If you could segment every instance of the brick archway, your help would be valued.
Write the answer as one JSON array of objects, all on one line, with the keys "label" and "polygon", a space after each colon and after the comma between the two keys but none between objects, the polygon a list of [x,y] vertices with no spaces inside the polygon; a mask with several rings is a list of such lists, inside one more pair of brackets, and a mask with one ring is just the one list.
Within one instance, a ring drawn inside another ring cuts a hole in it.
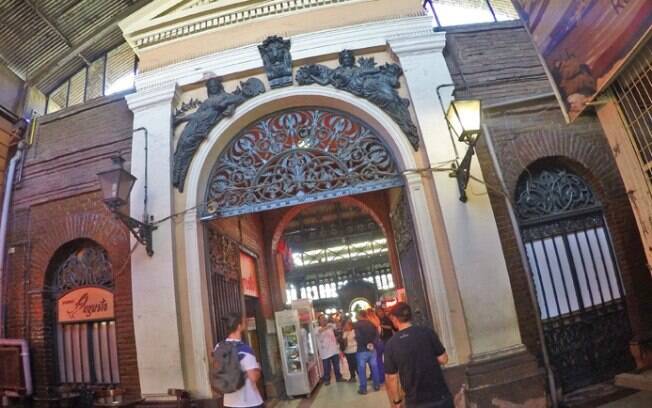
[{"label": "brick archway", "polygon": [[[647,330],[645,314],[652,310],[652,303],[644,299],[651,299],[652,292],[637,226],[627,194],[609,147],[598,124],[586,118],[580,118],[570,127],[560,127],[555,124],[557,112],[549,113],[553,124],[535,129],[528,127],[515,135],[515,129],[510,128],[509,133],[500,133],[498,124],[492,127],[497,164],[493,160],[485,143],[479,144],[478,157],[486,180],[499,180],[498,173],[502,174],[509,199],[513,200],[519,179],[529,167],[549,163],[555,163],[570,169],[589,183],[602,205],[606,222],[610,229],[614,249],[627,295],[627,307],[634,334]],[[527,275],[518,252],[508,251],[506,258],[523,340],[530,350],[534,351],[539,349],[535,320],[537,316],[527,292]],[[503,248],[518,248],[504,196],[490,190],[489,195],[500,233]],[[496,164],[501,169],[497,173]]]},{"label": "brick archway", "polygon": [[136,349],[133,325],[130,257],[130,235],[126,227],[113,217],[103,204],[98,195],[94,195],[63,200],[57,204],[61,209],[70,207],[70,211],[52,211],[50,205],[33,210],[39,228],[34,228],[34,245],[31,251],[31,284],[29,290],[29,340],[31,347],[34,384],[36,393],[43,393],[45,387],[58,385],[58,372],[54,324],[55,314],[51,304],[52,299],[50,270],[59,250],[76,241],[91,241],[106,251],[114,277],[115,312],[120,374],[120,386],[129,393],[140,394],[140,387],[136,362]]}]

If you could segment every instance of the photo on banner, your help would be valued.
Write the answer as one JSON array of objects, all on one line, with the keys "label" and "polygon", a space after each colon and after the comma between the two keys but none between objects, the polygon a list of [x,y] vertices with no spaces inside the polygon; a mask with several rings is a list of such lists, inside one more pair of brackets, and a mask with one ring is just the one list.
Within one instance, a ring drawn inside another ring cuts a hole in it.
[{"label": "photo on banner", "polygon": [[531,37],[554,88],[567,121],[571,122],[577,118],[594,98],[608,86],[628,58],[651,32],[652,22],[652,0],[512,0]]}]

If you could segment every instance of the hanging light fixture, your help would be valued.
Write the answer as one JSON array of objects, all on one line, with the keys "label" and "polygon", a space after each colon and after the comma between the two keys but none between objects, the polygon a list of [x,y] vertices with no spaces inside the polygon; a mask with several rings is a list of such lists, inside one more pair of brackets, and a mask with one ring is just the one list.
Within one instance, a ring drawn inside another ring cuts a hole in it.
[{"label": "hanging light fixture", "polygon": [[453,99],[450,104],[446,114],[446,119],[451,129],[459,141],[469,143],[474,142],[480,134],[481,128],[481,101],[477,99]]},{"label": "hanging light fixture", "polygon": [[[466,193],[466,189],[470,176],[470,169],[473,156],[475,153],[475,146],[481,134],[481,101],[478,99],[458,98],[454,98],[448,107],[445,117],[451,137],[468,145],[467,150],[462,158],[461,162],[455,164],[451,176],[457,179],[458,186],[460,197],[460,201],[465,202],[468,200]],[[437,91],[441,104],[441,98],[438,86]]]},{"label": "hanging light fixture", "polygon": [[152,257],[153,253],[152,238],[152,232],[157,228],[146,219],[144,223],[126,215],[121,212],[121,208],[129,202],[129,196],[137,178],[123,168],[123,164],[125,160],[119,155],[111,157],[113,164],[113,168],[99,173],[97,173],[103,196],[103,202],[120,221],[124,223],[133,235],[141,244],[145,246],[147,254]]}]

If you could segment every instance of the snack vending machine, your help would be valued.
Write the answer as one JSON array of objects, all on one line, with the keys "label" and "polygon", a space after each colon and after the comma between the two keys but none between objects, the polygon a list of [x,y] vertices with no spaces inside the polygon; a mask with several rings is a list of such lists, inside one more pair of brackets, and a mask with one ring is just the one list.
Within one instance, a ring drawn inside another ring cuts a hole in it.
[{"label": "snack vending machine", "polygon": [[316,347],[314,327],[314,312],[311,305],[300,302],[290,310],[278,311],[275,315],[283,369],[286,391],[289,396],[309,395],[319,382],[321,375],[320,361]]}]

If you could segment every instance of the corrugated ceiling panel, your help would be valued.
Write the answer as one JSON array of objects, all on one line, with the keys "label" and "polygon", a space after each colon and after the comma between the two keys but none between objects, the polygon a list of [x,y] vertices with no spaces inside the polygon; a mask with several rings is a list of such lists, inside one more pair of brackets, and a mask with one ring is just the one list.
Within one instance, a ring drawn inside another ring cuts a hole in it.
[{"label": "corrugated ceiling panel", "polygon": [[110,20],[114,15],[119,13],[125,6],[127,2],[118,0],[106,0],[102,1],[92,0],[86,0],[81,2],[81,6],[76,7],[58,18],[56,23],[66,34],[72,38],[74,42],[80,42],[96,31],[97,27],[101,26]]},{"label": "corrugated ceiling panel", "polygon": [[[9,67],[21,76],[29,78],[37,73],[42,74],[41,70],[47,66],[51,71],[35,85],[46,93],[84,66],[81,58],[76,57],[57,68],[49,68],[53,64],[58,63],[70,53],[71,49],[59,35],[23,0],[0,0],[0,54]],[[136,0],[31,0],[32,4],[75,46],[82,44],[98,32],[118,14],[131,6]],[[122,34],[117,28],[106,37],[97,41],[82,52],[85,57],[91,60],[123,42]]]}]

